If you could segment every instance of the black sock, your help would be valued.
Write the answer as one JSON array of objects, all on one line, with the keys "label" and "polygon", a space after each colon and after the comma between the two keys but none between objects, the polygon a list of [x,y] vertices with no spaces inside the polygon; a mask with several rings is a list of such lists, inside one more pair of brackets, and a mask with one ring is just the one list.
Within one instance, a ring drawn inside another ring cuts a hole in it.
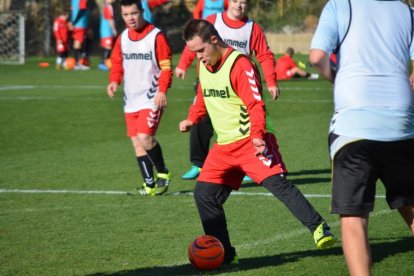
[{"label": "black sock", "polygon": [[148,155],[144,155],[146,156],[141,156],[137,157],[138,166],[139,166],[142,176],[147,187],[154,187],[155,183],[154,180],[153,165]]},{"label": "black sock", "polygon": [[103,62],[104,64],[106,60],[109,59],[111,51],[110,49],[104,49],[103,54]]},{"label": "black sock", "polygon": [[78,64],[80,60],[81,56],[81,50],[79,49],[75,49],[74,52],[76,63]]},{"label": "black sock", "polygon": [[163,156],[161,148],[158,142],[157,145],[153,148],[149,150],[147,150],[147,153],[148,155],[155,167],[159,174],[160,173],[167,173],[169,172],[165,165]]}]

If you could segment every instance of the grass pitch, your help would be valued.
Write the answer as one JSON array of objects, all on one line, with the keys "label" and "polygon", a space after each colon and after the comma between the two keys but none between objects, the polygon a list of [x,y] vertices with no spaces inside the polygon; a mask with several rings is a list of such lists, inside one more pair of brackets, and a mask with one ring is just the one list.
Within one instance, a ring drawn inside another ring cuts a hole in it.
[{"label": "grass pitch", "polygon": [[[189,167],[188,135],[178,132],[178,122],[185,118],[193,96],[194,70],[190,70],[185,81],[174,78],[173,85],[168,95],[169,105],[162,120],[157,136],[162,146],[167,165],[175,175],[168,195],[153,198],[125,195],[142,183],[130,142],[126,137],[122,108],[122,90],[113,101],[106,96],[107,73],[94,69],[87,71],[57,71],[53,68],[40,68],[36,65],[40,60],[32,57],[24,66],[0,66],[0,241],[0,275],[200,275],[189,263],[187,257],[187,247],[194,238],[203,232],[191,194],[195,181],[184,181],[179,178]],[[230,197],[225,206],[231,238],[241,259],[238,268],[223,267],[215,271],[201,274],[223,275],[348,275],[339,242],[334,248],[323,251],[317,250],[307,229],[300,224],[279,201],[268,195],[266,190],[253,184],[244,184],[241,189]],[[338,217],[329,214],[330,198],[330,164],[327,146],[327,131],[333,107],[331,85],[324,80],[312,81],[297,80],[279,83],[283,94],[277,101],[266,101],[275,128],[280,148],[292,180],[330,224],[334,233],[340,237]],[[370,222],[370,238],[373,254],[373,275],[414,275],[414,242],[401,218],[388,208],[384,198],[378,197]],[[384,195],[382,186],[378,185],[378,195]]]}]

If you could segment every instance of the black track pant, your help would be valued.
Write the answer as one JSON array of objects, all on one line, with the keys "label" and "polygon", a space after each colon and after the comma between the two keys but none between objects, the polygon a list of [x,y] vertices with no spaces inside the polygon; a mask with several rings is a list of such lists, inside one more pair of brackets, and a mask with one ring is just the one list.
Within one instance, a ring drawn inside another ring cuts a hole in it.
[{"label": "black track pant", "polygon": [[192,126],[190,130],[190,160],[192,164],[201,168],[203,165],[209,151],[210,145],[210,141],[214,134],[212,124],[209,116],[207,116],[197,124]]},{"label": "black track pant", "polygon": [[[226,219],[223,205],[232,191],[231,187],[225,185],[221,185],[205,182],[197,182],[194,192],[194,196],[204,230],[205,234],[214,236],[221,241],[225,249],[226,257],[234,255],[236,250],[232,247],[227,227]],[[285,176],[279,175],[274,175],[262,181],[262,185],[272,193],[277,198],[284,203],[296,218],[309,229],[311,233],[323,222],[322,218],[315,210],[302,194]]]}]

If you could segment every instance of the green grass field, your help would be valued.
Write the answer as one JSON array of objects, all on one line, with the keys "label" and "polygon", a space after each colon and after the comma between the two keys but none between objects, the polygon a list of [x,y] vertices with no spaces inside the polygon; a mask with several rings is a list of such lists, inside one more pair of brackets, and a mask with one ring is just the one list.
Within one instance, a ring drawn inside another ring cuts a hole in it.
[{"label": "green grass field", "polygon": [[[203,232],[191,193],[195,181],[184,181],[179,178],[189,167],[188,135],[178,132],[178,122],[185,118],[193,96],[194,69],[189,71],[186,81],[175,79],[169,94],[169,103],[157,135],[162,146],[168,167],[173,171],[175,177],[167,195],[153,198],[125,195],[142,183],[130,142],[126,137],[122,108],[122,90],[113,101],[106,96],[107,73],[94,69],[87,71],[57,71],[53,68],[38,68],[37,63],[40,59],[30,58],[24,66],[0,65],[0,275],[200,275],[189,263],[187,257],[187,249],[190,242]],[[225,205],[231,238],[237,249],[240,260],[238,268],[223,267],[216,271],[200,274],[219,275],[348,275],[339,242],[333,249],[322,251],[316,249],[310,234],[288,211],[279,201],[269,195],[266,190],[253,184],[244,184],[238,193],[231,196]],[[330,214],[330,164],[327,145],[327,131],[333,108],[331,86],[327,81],[299,81],[281,82],[282,96],[278,101],[268,101],[267,105],[275,127],[281,151],[290,173],[290,178],[331,225],[334,233],[340,237],[338,217]],[[389,210],[384,198],[378,197],[370,222],[370,238],[373,254],[373,275],[414,275],[414,241],[401,217]],[[377,195],[384,195],[383,185],[378,185]]]}]

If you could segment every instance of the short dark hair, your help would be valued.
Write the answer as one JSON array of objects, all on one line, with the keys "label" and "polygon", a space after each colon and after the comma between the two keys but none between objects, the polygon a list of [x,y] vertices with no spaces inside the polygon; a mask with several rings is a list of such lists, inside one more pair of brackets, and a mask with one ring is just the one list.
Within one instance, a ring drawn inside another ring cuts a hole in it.
[{"label": "short dark hair", "polygon": [[286,51],[286,52],[289,56],[293,56],[295,53],[293,48],[292,47],[288,47]]},{"label": "short dark hair", "polygon": [[214,26],[214,25],[207,21],[202,19],[190,19],[185,25],[184,27],[183,36],[182,36],[185,41],[188,41],[192,39],[196,36],[199,36],[203,42],[208,42],[212,36],[216,36],[221,40],[222,40],[220,36]]},{"label": "short dark hair", "polygon": [[141,0],[121,0],[120,3],[121,6],[129,6],[135,4],[137,6],[138,10],[141,10],[142,12],[143,8],[142,5]]}]

